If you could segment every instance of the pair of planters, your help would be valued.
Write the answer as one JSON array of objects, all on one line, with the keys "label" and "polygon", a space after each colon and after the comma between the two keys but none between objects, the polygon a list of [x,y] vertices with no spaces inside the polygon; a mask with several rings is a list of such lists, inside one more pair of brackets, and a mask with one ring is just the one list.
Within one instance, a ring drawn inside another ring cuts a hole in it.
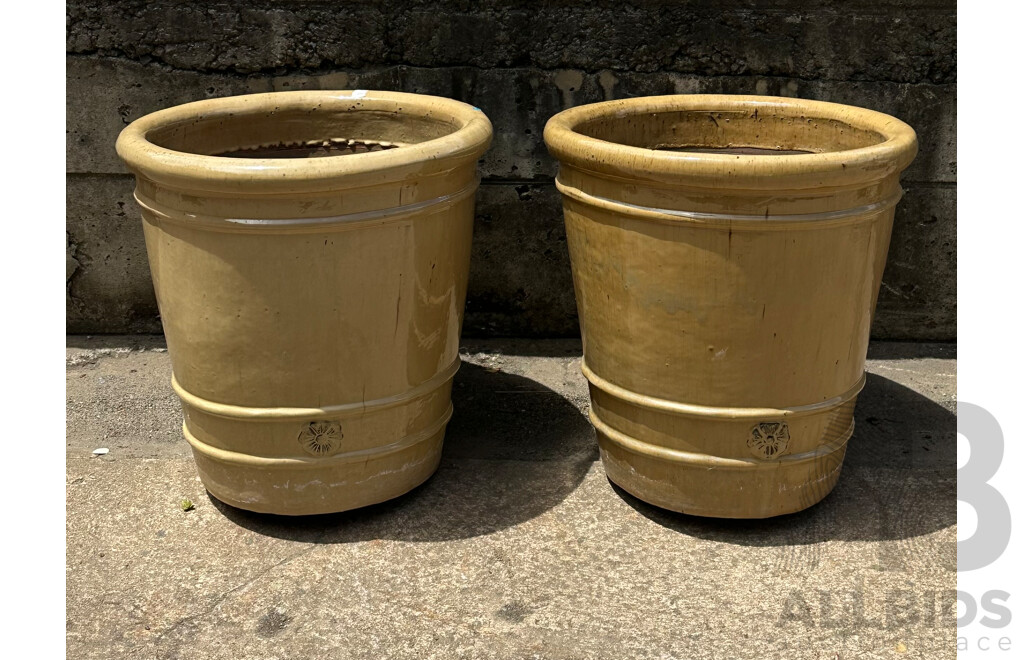
[{"label": "pair of planters", "polygon": [[[118,139],[118,152],[135,174],[150,264],[173,367],[172,382],[184,408],[184,432],[207,490],[230,505],[265,513],[304,514],[343,511],[397,497],[426,480],[437,468],[451,401],[468,272],[478,160],[491,142],[492,126],[480,110],[449,99],[389,92],[341,91],[262,94],[198,102],[158,112],[134,122]],[[694,95],[630,99],[568,109],[548,121],[544,139],[561,166],[558,175],[584,344],[584,373],[590,384],[591,414],[607,475],[624,489],[656,505],[697,515],[752,518],[791,513],[820,501],[834,486],[853,427],[853,407],[861,386],[870,327],[903,171],[917,152],[913,129],[890,116],[848,106],[791,99]]]}]

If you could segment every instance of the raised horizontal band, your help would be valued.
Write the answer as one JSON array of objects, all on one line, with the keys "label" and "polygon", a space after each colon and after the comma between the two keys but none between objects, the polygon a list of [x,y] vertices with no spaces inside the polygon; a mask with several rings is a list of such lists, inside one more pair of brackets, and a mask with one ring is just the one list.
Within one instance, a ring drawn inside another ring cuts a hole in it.
[{"label": "raised horizontal band", "polygon": [[225,463],[263,468],[312,468],[321,469],[353,462],[364,462],[377,459],[404,450],[428,439],[443,429],[453,415],[453,407],[450,403],[448,408],[442,417],[425,429],[386,445],[348,452],[339,453],[326,457],[299,456],[295,457],[271,457],[257,456],[214,447],[197,439],[188,429],[187,423],[183,423],[183,434],[193,449],[208,458]]},{"label": "raised horizontal band", "polygon": [[760,421],[803,416],[827,411],[841,406],[854,398],[864,387],[866,380],[866,373],[862,375],[855,385],[842,394],[817,403],[780,408],[719,407],[685,403],[658,398],[634,392],[610,382],[595,374],[583,359],[581,366],[582,373],[594,387],[614,397],[640,407],[682,416],[734,420],[743,419]]},{"label": "raised horizontal band", "polygon": [[683,220],[711,226],[720,225],[734,230],[776,228],[789,227],[793,225],[822,224],[841,224],[879,213],[895,206],[902,196],[902,190],[883,200],[864,205],[831,211],[799,214],[749,214],[719,213],[657,208],[639,205],[585,193],[577,188],[563,183],[556,178],[556,187],[563,195],[574,200],[609,211],[635,216],[654,221],[665,222],[676,222]]},{"label": "raised horizontal band", "polygon": [[849,427],[833,441],[819,446],[813,450],[796,454],[790,454],[768,460],[752,458],[731,458],[674,449],[642,441],[627,435],[613,428],[598,417],[591,407],[590,420],[596,430],[613,442],[634,453],[656,459],[686,464],[693,467],[743,469],[776,469],[780,465],[788,465],[815,460],[842,450],[853,433],[855,423],[851,416]]},{"label": "raised horizontal band", "polygon": [[429,394],[453,378],[462,363],[457,357],[449,366],[430,379],[415,387],[399,394],[368,401],[310,408],[278,407],[254,407],[233,405],[215,402],[199,397],[183,388],[172,373],[172,387],[183,403],[202,412],[219,417],[255,422],[275,422],[292,420],[335,419],[384,410],[397,406]]},{"label": "raised horizontal band", "polygon": [[340,229],[353,229],[381,223],[418,213],[432,207],[455,203],[475,193],[480,181],[478,177],[473,183],[455,192],[420,202],[372,210],[330,216],[290,218],[229,218],[184,212],[172,209],[161,209],[154,203],[136,190],[134,195],[139,206],[147,212],[163,220],[181,224],[200,225],[207,229],[226,231],[241,231],[263,228],[294,229],[319,228],[327,226]]}]

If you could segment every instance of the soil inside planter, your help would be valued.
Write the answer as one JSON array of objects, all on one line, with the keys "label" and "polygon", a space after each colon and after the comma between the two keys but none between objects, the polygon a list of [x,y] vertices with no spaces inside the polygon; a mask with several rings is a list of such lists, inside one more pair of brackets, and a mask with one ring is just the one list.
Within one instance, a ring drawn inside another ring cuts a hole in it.
[{"label": "soil inside planter", "polygon": [[243,158],[313,158],[342,156],[374,152],[398,148],[404,145],[385,142],[371,142],[355,140],[326,140],[322,141],[313,141],[302,144],[291,144],[261,145],[257,147],[241,149],[214,154],[220,157]]},{"label": "soil inside planter", "polygon": [[701,153],[735,155],[799,155],[816,153],[808,150],[790,149],[777,149],[757,147],[709,147],[687,146],[658,146],[654,150],[690,153]]}]

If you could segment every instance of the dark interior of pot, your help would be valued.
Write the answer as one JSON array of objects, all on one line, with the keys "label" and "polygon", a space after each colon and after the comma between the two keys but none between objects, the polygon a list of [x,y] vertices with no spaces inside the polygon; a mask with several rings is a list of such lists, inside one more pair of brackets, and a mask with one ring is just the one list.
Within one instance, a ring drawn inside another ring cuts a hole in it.
[{"label": "dark interior of pot", "polygon": [[341,138],[332,138],[328,140],[312,140],[305,142],[262,145],[215,154],[222,157],[245,158],[316,158],[360,154],[397,148],[405,145],[398,143],[357,140]]},{"label": "dark interior of pot", "polygon": [[329,109],[315,107],[298,109],[274,109],[270,111],[212,114],[154,129],[147,133],[147,139],[156,145],[176,151],[201,155],[244,158],[308,158],[352,155],[392,149],[419,143],[449,135],[460,128],[452,123],[431,117],[368,109]]},{"label": "dark interior of pot", "polygon": [[796,149],[776,149],[760,147],[709,147],[687,146],[658,146],[654,149],[659,150],[692,153],[710,153],[740,155],[799,155],[813,153],[812,151]]},{"label": "dark interior of pot", "polygon": [[878,132],[857,127],[834,119],[771,113],[770,109],[753,108],[740,110],[689,110],[627,114],[615,113],[585,121],[574,128],[576,132],[589,137],[623,145],[648,149],[695,153],[712,153],[742,155],[796,155],[857,149],[881,143],[886,139]]}]

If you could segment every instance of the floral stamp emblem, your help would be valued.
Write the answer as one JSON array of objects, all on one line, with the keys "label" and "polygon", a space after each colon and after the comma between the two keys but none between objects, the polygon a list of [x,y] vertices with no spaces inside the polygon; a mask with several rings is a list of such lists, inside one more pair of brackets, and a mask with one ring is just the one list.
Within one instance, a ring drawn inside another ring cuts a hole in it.
[{"label": "floral stamp emblem", "polygon": [[747,446],[756,457],[764,459],[774,459],[781,455],[787,450],[790,437],[788,426],[785,422],[762,422],[752,428],[747,441]]},{"label": "floral stamp emblem", "polygon": [[310,423],[299,432],[298,439],[300,445],[309,453],[315,456],[324,456],[333,452],[338,446],[343,436],[340,424],[332,421],[315,421]]}]

